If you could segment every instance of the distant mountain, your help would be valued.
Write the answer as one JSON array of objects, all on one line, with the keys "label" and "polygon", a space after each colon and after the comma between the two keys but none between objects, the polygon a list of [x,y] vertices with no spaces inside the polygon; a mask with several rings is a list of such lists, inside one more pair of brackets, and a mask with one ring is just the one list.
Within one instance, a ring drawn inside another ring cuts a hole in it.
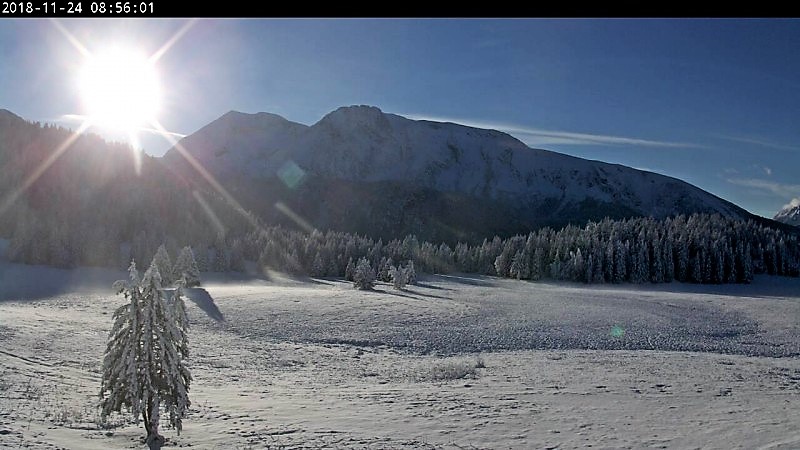
[{"label": "distant mountain", "polygon": [[774,216],[774,220],[787,224],[796,226],[800,226],[800,197],[792,200],[789,204],[785,205],[783,209]]},{"label": "distant mountain", "polygon": [[[233,176],[244,175],[257,178],[275,174],[277,161],[285,161],[288,156],[286,151],[310,127],[289,121],[278,115],[266,113],[248,114],[231,111],[192,134],[179,141],[205,167],[216,175]],[[171,149],[164,157],[165,161],[174,165],[186,162],[175,149]]]},{"label": "distant mountain", "polygon": [[[719,213],[727,217],[750,218],[749,212],[681,180],[619,165],[583,159],[530,147],[506,133],[449,123],[412,120],[365,105],[338,108],[311,126],[294,123],[274,114],[229,112],[183,140],[179,144],[225,185],[230,187],[243,204],[268,222],[290,223],[298,216],[317,228],[331,228],[386,237],[415,233],[426,238],[449,241],[515,233],[546,225],[584,224],[588,220],[642,216],[662,217],[693,212]],[[165,164],[188,176],[193,170],[173,148],[164,156]],[[293,219],[285,214],[287,207],[294,213]]]}]

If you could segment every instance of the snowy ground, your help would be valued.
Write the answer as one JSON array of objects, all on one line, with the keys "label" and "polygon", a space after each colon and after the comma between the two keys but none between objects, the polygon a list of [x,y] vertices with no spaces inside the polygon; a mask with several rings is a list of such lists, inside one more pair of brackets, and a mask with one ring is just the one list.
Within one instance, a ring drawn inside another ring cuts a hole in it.
[{"label": "snowy ground", "polygon": [[[591,286],[530,283],[471,276],[434,276],[402,293],[380,284],[375,292],[355,292],[348,283],[330,280],[295,280],[275,275],[268,280],[211,279],[205,286],[211,299],[198,292],[188,306],[191,322],[192,409],[180,436],[164,427],[169,446],[204,448],[609,448],[800,448],[800,280],[760,277],[750,286]],[[0,263],[0,448],[143,448],[144,429],[119,416],[100,428],[96,408],[100,365],[113,310],[123,300],[112,295],[110,285],[122,272],[83,269],[64,271]]]}]

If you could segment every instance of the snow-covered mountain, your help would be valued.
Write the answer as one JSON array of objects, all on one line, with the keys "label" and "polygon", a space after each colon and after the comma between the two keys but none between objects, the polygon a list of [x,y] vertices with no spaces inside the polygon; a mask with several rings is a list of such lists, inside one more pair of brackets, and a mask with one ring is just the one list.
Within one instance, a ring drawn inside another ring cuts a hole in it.
[{"label": "snow-covered mountain", "polygon": [[773,219],[780,222],[796,226],[800,226],[800,198],[794,198],[789,204],[785,205],[783,209],[776,214]]},{"label": "snow-covered mountain", "polygon": [[[308,126],[289,121],[278,115],[267,113],[247,114],[234,111],[230,111],[193,134],[182,139],[179,144],[183,146],[209,170],[218,175],[246,175],[254,177],[275,175],[275,165],[289,158],[289,151],[307,130]],[[164,156],[167,162],[183,161],[174,148]]]},{"label": "snow-covered mountain", "polygon": [[[332,208],[355,206],[347,199],[328,197],[333,186],[346,186],[348,194],[374,197],[378,191],[397,208],[417,207],[421,201],[429,206],[421,209],[436,216],[443,206],[461,204],[459,208],[484,210],[480,221],[497,221],[484,232],[502,228],[501,221],[514,222],[521,229],[535,225],[578,222],[605,217],[644,216],[662,217],[678,213],[709,212],[738,217],[749,217],[748,213],[735,205],[678,179],[623,166],[578,158],[530,147],[506,133],[449,123],[411,120],[367,105],[338,108],[311,126],[294,123],[274,114],[230,112],[179,142],[210,171],[224,181],[231,181],[241,190],[247,191],[243,177],[259,183],[274,179],[288,166],[301,168],[310,187],[305,199],[293,199],[314,218],[325,222]],[[171,149],[164,160],[175,168],[187,167],[176,150]],[[380,218],[382,212],[372,209],[371,216]],[[453,226],[458,219],[452,216],[446,225]]]}]

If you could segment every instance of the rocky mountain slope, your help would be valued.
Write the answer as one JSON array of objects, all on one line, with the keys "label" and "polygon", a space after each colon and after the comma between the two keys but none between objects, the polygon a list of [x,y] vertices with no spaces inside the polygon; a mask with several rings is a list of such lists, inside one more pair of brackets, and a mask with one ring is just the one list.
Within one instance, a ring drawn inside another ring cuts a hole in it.
[{"label": "rocky mountain slope", "polygon": [[783,209],[776,214],[773,219],[780,222],[787,224],[796,226],[800,226],[800,197],[792,200],[789,204],[785,205]]},{"label": "rocky mountain slope", "polygon": [[[412,232],[447,240],[520,232],[536,226],[586,222],[593,219],[644,216],[663,217],[680,213],[707,212],[736,217],[749,217],[747,211],[681,180],[624,166],[583,159],[530,147],[506,133],[449,123],[411,120],[367,105],[338,108],[310,126],[294,123],[274,114],[229,112],[179,143],[225,185],[230,186],[244,205],[268,221],[296,221],[283,213],[287,207],[313,226],[388,236]],[[168,165],[190,177],[192,169],[174,148],[163,157]]]}]

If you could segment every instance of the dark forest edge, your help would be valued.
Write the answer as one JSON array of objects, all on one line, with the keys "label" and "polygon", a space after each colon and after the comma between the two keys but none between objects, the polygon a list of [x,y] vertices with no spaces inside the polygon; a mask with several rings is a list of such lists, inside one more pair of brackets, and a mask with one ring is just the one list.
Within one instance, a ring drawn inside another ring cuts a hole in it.
[{"label": "dark forest edge", "polygon": [[[800,244],[797,234],[766,226],[753,221],[734,220],[717,215],[695,214],[664,219],[639,218],[590,222],[583,228],[571,225],[558,230],[547,228],[503,239],[496,236],[477,245],[459,243],[453,247],[419,240],[413,235],[386,242],[359,235],[333,231],[308,233],[277,226],[259,228],[255,231],[217,238],[213,243],[191,243],[199,269],[203,271],[245,271],[246,261],[255,262],[258,267],[313,277],[346,277],[347,268],[364,256],[376,271],[378,280],[391,281],[389,271],[393,265],[413,261],[417,271],[428,273],[473,273],[528,280],[556,280],[589,283],[667,283],[673,281],[696,283],[749,283],[755,274],[765,274],[800,277]],[[15,234],[8,247],[9,261],[70,267],[87,263],[81,255],[64,255],[71,248],[37,240],[21,240],[15,237],[25,234]],[[163,242],[140,232],[131,242],[103,245],[104,261],[110,266],[124,267],[130,260],[148,261]],[[174,256],[184,243],[173,237],[165,239],[167,250]],[[99,261],[94,254],[90,261]]]}]

